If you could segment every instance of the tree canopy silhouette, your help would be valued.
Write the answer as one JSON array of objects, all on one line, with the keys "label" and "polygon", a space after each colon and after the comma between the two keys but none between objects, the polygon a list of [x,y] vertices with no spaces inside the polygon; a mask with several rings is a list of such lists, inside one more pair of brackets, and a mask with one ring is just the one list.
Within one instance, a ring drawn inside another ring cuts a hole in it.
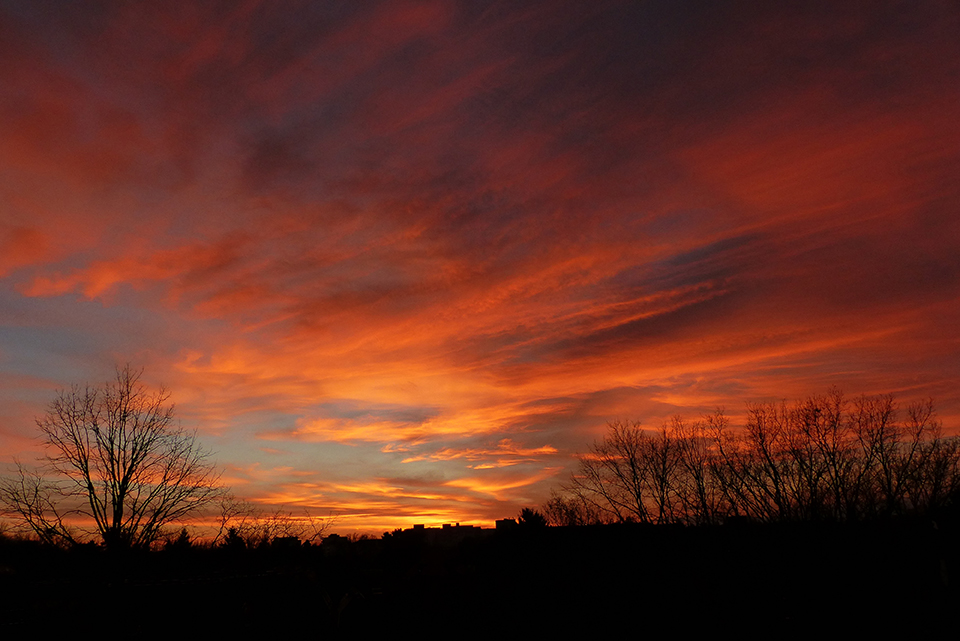
[{"label": "tree canopy silhouette", "polygon": [[518,525],[525,528],[537,528],[546,527],[548,523],[545,515],[537,509],[526,507],[521,509],[518,518]]},{"label": "tree canopy silhouette", "polygon": [[[6,480],[0,487],[0,498],[7,511],[20,518],[42,541],[58,544],[77,543],[92,532],[107,548],[148,547],[162,535],[164,527],[200,510],[220,495],[219,472],[210,462],[208,453],[199,446],[194,432],[185,431],[174,419],[174,407],[165,388],[150,392],[140,381],[141,371],[118,369],[115,380],[96,387],[84,386],[61,391],[37,423],[47,455],[36,470],[30,471],[18,463],[18,477]],[[92,531],[84,524],[93,521]]]}]

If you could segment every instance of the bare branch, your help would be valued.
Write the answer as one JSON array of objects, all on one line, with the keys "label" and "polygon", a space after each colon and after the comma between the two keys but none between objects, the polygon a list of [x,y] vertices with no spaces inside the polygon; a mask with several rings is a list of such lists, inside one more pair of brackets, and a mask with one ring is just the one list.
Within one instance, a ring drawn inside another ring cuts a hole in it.
[{"label": "bare branch", "polygon": [[210,504],[222,493],[218,472],[210,461],[210,455],[197,444],[196,433],[184,431],[174,420],[174,408],[165,389],[150,392],[140,381],[140,372],[127,367],[117,370],[116,379],[98,387],[76,387],[60,392],[37,423],[48,451],[42,468],[32,476],[20,466],[18,479],[3,482],[0,499],[8,511],[16,515],[42,540],[53,542],[75,542],[75,535],[63,525],[67,513],[92,520],[95,534],[107,547],[146,547],[158,540],[165,525],[180,521]]}]

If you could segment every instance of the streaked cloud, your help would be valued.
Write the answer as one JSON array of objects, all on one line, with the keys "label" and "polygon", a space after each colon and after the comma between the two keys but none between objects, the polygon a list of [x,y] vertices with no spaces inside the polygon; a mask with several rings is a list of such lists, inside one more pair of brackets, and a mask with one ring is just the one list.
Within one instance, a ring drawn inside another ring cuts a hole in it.
[{"label": "streaked cloud", "polygon": [[852,393],[896,392],[906,399],[933,396],[948,426],[960,420],[958,349],[960,153],[960,9],[944,1],[898,11],[893,3],[724,4],[415,2],[217,5],[83,6],[35,1],[0,8],[0,371],[0,451],[8,457],[32,452],[33,418],[60,385],[108,379],[116,362],[143,365],[147,379],[172,389],[180,418],[215,448],[232,484],[255,502],[340,512],[346,530],[453,521],[488,523],[545,499],[610,419],[639,419],[654,427],[678,412],[692,417],[722,405],[735,417],[745,402],[800,396],[838,385]]}]

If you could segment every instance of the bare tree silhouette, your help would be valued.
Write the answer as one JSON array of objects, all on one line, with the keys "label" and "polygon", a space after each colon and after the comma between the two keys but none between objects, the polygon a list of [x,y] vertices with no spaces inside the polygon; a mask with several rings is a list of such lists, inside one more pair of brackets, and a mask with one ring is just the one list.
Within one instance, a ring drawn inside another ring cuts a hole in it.
[{"label": "bare tree silhouette", "polygon": [[831,390],[827,395],[810,397],[789,407],[785,402],[748,405],[746,425],[734,431],[721,410],[690,424],[677,417],[657,431],[645,430],[639,423],[611,422],[606,436],[578,459],[579,465],[569,485],[545,505],[543,510],[553,524],[574,524],[583,522],[579,515],[584,509],[596,511],[602,521],[711,524],[736,516],[762,521],[847,521],[935,512],[960,497],[960,440],[944,437],[931,401],[915,403],[900,412],[892,396],[860,397],[849,403],[839,390]]},{"label": "bare tree silhouette", "polygon": [[287,511],[281,507],[268,512],[227,492],[217,501],[219,508],[218,531],[211,543],[215,546],[222,545],[229,547],[239,546],[253,548],[265,546],[279,538],[296,538],[302,541],[313,542],[319,541],[337,521],[337,515],[322,517],[311,515],[306,509],[300,515]]},{"label": "bare tree silhouette", "polygon": [[141,372],[126,367],[117,371],[115,380],[96,387],[76,387],[60,392],[37,423],[48,454],[35,472],[18,463],[18,476],[0,484],[0,503],[42,540],[49,543],[76,543],[90,533],[82,524],[71,526],[70,521],[92,521],[92,533],[108,548],[148,547],[162,536],[164,527],[204,508],[220,495],[219,473],[209,460],[209,454],[198,445],[195,433],[186,431],[174,422],[174,409],[166,390],[149,391],[140,381]]}]

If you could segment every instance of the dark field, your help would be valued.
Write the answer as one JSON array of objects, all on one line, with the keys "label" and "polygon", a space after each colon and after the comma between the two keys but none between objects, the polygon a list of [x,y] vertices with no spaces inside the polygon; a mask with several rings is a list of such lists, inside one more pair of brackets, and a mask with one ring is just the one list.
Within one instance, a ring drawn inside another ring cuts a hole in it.
[{"label": "dark field", "polygon": [[718,634],[728,632],[779,637],[802,633],[845,634],[895,630],[916,638],[955,628],[960,576],[956,525],[926,520],[837,526],[736,524],[712,528],[628,525],[483,532],[431,541],[410,531],[376,540],[327,539],[322,545],[302,546],[290,541],[257,550],[186,547],[139,553],[110,554],[96,547],[54,551],[29,542],[5,540],[0,548],[3,629],[18,636],[83,630],[148,636],[215,634],[307,634],[308,638],[411,631],[420,636],[516,636],[523,633],[582,633]]}]

